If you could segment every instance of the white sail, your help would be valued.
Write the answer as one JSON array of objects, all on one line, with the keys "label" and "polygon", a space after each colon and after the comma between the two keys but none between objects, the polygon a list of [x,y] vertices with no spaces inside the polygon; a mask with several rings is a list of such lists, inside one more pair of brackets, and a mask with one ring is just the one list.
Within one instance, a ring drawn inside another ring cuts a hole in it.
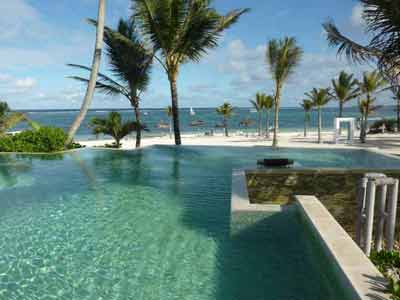
[{"label": "white sail", "polygon": [[190,115],[192,116],[196,115],[196,114],[192,107],[190,109]]}]

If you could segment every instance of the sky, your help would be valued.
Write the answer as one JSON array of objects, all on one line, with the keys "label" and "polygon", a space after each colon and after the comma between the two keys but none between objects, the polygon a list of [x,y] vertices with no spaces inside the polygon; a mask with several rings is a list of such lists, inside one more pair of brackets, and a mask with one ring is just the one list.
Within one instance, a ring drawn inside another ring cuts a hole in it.
[{"label": "sky", "polygon": [[[304,93],[315,87],[327,87],[335,76],[342,70],[361,76],[362,72],[372,68],[366,65],[361,66],[351,64],[344,58],[338,58],[335,49],[329,48],[321,24],[331,18],[343,32],[360,42],[365,42],[366,37],[361,16],[362,8],[357,0],[338,0],[332,1],[310,0],[305,1],[291,0],[215,0],[213,4],[219,12],[224,13],[236,8],[251,8],[250,12],[242,17],[240,21],[224,33],[217,49],[211,51],[198,63],[189,63],[182,66],[178,82],[179,102],[181,107],[215,107],[227,101],[238,107],[248,107],[250,99],[254,98],[257,92],[273,93],[273,83],[265,61],[266,44],[271,38],[295,37],[304,51],[302,63],[284,87],[282,107],[297,107],[303,98]],[[67,66],[67,62],[90,66],[92,58],[95,38],[95,28],[86,22],[86,18],[96,18],[98,0],[13,0],[0,2],[0,42],[0,100],[8,102],[13,109],[50,109],[79,108],[85,93],[85,86],[66,77],[73,75],[86,75]],[[165,73],[156,62],[153,69],[149,88],[142,96],[142,108],[160,108],[170,105],[169,84]],[[114,27],[119,19],[129,17],[131,0],[107,0],[107,11],[106,22],[108,26]],[[92,108],[129,108],[129,103],[125,98],[106,96],[97,93],[94,98]],[[108,74],[107,57],[103,56],[101,72]]]}]

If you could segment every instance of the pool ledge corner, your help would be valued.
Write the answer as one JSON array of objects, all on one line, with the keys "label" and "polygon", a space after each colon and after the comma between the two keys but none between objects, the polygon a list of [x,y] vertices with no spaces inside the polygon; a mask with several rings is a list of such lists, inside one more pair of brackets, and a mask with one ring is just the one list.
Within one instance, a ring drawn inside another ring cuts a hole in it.
[{"label": "pool ledge corner", "polygon": [[341,282],[346,289],[351,293],[354,299],[367,300],[374,300],[378,299],[383,300],[390,300],[390,295],[385,292],[386,280],[369,259],[361,250],[352,239],[317,198],[313,196],[296,196],[296,204],[308,223],[311,225],[312,229],[317,235],[327,255],[333,262],[338,269]]}]

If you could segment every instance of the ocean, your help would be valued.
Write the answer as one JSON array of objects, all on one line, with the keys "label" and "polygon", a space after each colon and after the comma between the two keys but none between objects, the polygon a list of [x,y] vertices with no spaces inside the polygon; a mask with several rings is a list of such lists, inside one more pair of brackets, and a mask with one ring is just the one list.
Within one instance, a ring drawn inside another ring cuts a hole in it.
[{"label": "ocean", "polygon": [[[190,115],[190,108],[184,108],[180,110],[180,120],[182,133],[197,133],[201,134],[214,130],[214,132],[222,132],[221,128],[215,126],[222,123],[222,117],[216,113],[215,108],[193,108],[195,115]],[[67,130],[77,115],[78,110],[38,110],[34,111],[24,111],[32,120],[44,125],[55,126]],[[148,127],[149,131],[143,134],[146,136],[161,136],[169,134],[168,128],[157,128],[160,123],[169,124],[169,119],[164,109],[142,109],[142,122]],[[304,123],[304,111],[299,108],[282,108],[279,115],[280,121],[280,131],[303,131]],[[248,130],[250,132],[255,132],[257,127],[257,114],[252,108],[235,108],[235,112],[229,121],[229,127],[231,132],[245,130],[239,123],[245,119],[252,119],[254,122]],[[98,109],[92,109],[88,114],[77,134],[76,139],[96,139],[88,125],[92,117],[105,117],[112,110]],[[338,112],[336,108],[329,107],[323,109],[323,126],[324,130],[333,129],[333,121]],[[394,107],[388,106],[380,109],[371,119],[378,118],[395,118],[396,114]],[[345,108],[344,117],[359,117],[359,109],[355,107]],[[122,115],[125,120],[134,120],[134,114],[132,109],[124,109],[122,110],[116,110]],[[317,129],[317,111],[311,112],[311,130]],[[204,122],[202,126],[191,126],[192,123],[200,120]],[[14,129],[19,130],[24,129],[26,125],[21,125]],[[265,112],[262,121],[265,128]],[[271,112],[271,128],[273,115]]]}]

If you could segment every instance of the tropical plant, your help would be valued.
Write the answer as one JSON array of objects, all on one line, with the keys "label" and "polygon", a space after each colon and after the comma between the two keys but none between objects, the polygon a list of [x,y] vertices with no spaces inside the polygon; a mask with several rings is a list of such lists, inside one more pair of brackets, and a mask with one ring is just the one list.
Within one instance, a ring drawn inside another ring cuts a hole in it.
[{"label": "tropical plant", "polygon": [[131,0],[133,4],[133,17],[137,20],[140,25],[141,30],[146,40],[150,41],[153,48],[156,54],[155,59],[157,59],[167,74],[170,84],[175,140],[175,144],[180,146],[181,142],[179,119],[179,114],[177,81],[180,68],[181,65],[190,61],[198,62],[202,56],[206,54],[208,50],[217,47],[223,31],[238,21],[241,15],[248,11],[248,9],[242,9],[234,10],[223,16],[218,13],[214,8],[210,7],[211,1],[197,0],[181,0],[177,1],[165,0]]},{"label": "tropical plant", "polygon": [[400,53],[398,45],[400,44],[400,25],[399,21],[400,15],[400,1],[374,0],[359,0],[364,9],[362,15],[365,26],[366,35],[371,38],[368,44],[362,45],[354,41],[342,34],[332,20],[322,24],[327,34],[327,38],[330,45],[338,48],[338,54],[344,54],[349,60],[360,63],[368,61],[377,62],[381,71],[394,87],[399,85],[400,63]]},{"label": "tropical plant", "polygon": [[[140,105],[141,94],[147,89],[149,84],[151,67],[153,56],[151,51],[147,50],[143,42],[137,37],[135,23],[131,20],[127,21],[120,19],[117,30],[113,30],[105,26],[104,41],[106,45],[106,53],[109,59],[110,70],[117,79],[113,79],[105,74],[98,73],[99,79],[96,84],[96,88],[101,92],[105,94],[114,96],[121,95],[127,98],[134,110],[136,123],[141,124]],[[136,135],[136,148],[140,147],[141,141],[142,131],[139,126]],[[90,71],[91,69],[81,65],[70,64],[70,66]],[[86,83],[90,80],[77,76],[70,77]],[[97,25],[97,22],[91,20],[92,24]]]},{"label": "tropical plant", "polygon": [[228,127],[228,119],[232,116],[234,109],[230,103],[226,102],[225,103],[216,109],[216,112],[221,115],[222,115],[223,119],[223,127],[225,131],[225,136],[227,137],[229,136]]},{"label": "tropical plant", "polygon": [[40,128],[39,124],[31,120],[24,114],[20,112],[11,112],[11,111],[7,103],[8,102],[0,102],[0,136],[5,134],[6,132],[22,122],[27,122],[32,128],[36,130]]},{"label": "tropical plant", "polygon": [[79,113],[75,120],[71,126],[68,132],[68,138],[66,139],[65,146],[67,147],[72,141],[75,135],[81,124],[85,118],[92,101],[97,81],[97,78],[100,66],[103,41],[105,18],[105,12],[106,0],[99,0],[98,18],[96,38],[95,47],[90,77],[85,96]]},{"label": "tropical plant", "polygon": [[312,100],[308,100],[306,99],[300,104],[304,111],[304,137],[307,137],[308,128],[311,120],[311,113],[310,113],[313,107],[313,103]]},{"label": "tropical plant", "polygon": [[385,85],[387,84],[380,72],[376,71],[372,72],[364,72],[362,81],[359,83],[360,93],[366,98],[358,102],[361,114],[361,124],[360,139],[362,143],[366,143],[366,139],[368,124],[368,117],[375,111],[380,107],[373,104],[377,100],[373,95],[378,93],[382,91]]},{"label": "tropical plant", "polygon": [[339,75],[338,79],[332,79],[333,92],[333,96],[339,103],[339,118],[343,117],[343,108],[345,104],[351,100],[355,99],[359,94],[358,82],[356,78],[355,80],[353,74],[348,74],[343,70]]},{"label": "tropical plant", "polygon": [[316,107],[318,112],[318,143],[322,143],[322,109],[331,99],[331,97],[329,89],[323,88],[318,89],[314,88],[311,92],[305,93],[305,94],[308,99],[305,100],[311,101],[313,107]]},{"label": "tropical plant", "polygon": [[248,136],[248,128],[255,122],[251,119],[248,118],[244,119],[239,123],[239,126],[241,126],[245,128],[246,136],[247,138]]},{"label": "tropical plant", "polygon": [[279,40],[274,39],[268,42],[266,57],[272,77],[275,82],[274,104],[275,108],[274,123],[274,127],[273,148],[278,146],[279,111],[280,109],[280,100],[284,84],[293,73],[299,64],[303,54],[303,50],[298,46],[295,38],[286,37],[286,38]]},{"label": "tropical plant", "polygon": [[89,126],[92,128],[92,132],[96,135],[101,134],[109,135],[113,137],[115,141],[115,146],[119,149],[121,146],[121,140],[125,137],[131,133],[136,131],[140,129],[145,130],[146,129],[144,125],[139,123],[135,121],[131,121],[123,122],[121,116],[118,112],[110,112],[106,118],[93,118],[91,121]]},{"label": "tropical plant", "polygon": [[166,113],[169,119],[169,133],[171,139],[172,137],[172,120],[173,114],[171,105],[170,107],[169,105],[166,109]]},{"label": "tropical plant", "polygon": [[262,114],[264,103],[265,94],[261,93],[257,93],[256,96],[256,100],[250,100],[250,101],[254,108],[257,112],[258,118],[257,117],[258,131],[258,135],[261,136],[262,132]]},{"label": "tropical plant", "polygon": [[266,113],[266,138],[269,139],[270,137],[270,113],[272,109],[274,106],[274,97],[271,95],[264,95],[263,102],[263,108],[265,109]]}]

